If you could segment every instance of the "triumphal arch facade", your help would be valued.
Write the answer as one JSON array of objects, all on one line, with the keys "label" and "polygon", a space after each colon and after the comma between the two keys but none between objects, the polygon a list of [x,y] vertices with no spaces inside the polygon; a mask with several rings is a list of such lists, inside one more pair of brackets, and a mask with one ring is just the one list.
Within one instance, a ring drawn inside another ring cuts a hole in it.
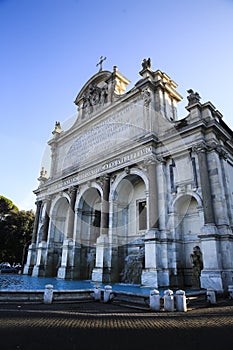
[{"label": "triumphal arch facade", "polygon": [[35,276],[55,276],[62,279],[75,279],[106,283],[127,283],[155,287],[191,287],[212,288],[217,291],[223,291],[232,283],[233,273],[233,155],[232,130],[226,125],[220,112],[209,102],[202,103],[199,94],[190,89],[187,96],[186,116],[180,119],[177,114],[177,104],[183,99],[177,91],[177,84],[164,72],[152,69],[150,59],[144,59],[139,73],[141,78],[128,90],[129,80],[114,66],[112,71],[103,70],[101,60],[99,71],[86,82],[76,97],[77,119],[67,131],[62,129],[60,122],[56,122],[51,138],[48,143],[51,151],[51,169],[42,169],[39,179],[39,186],[35,191],[37,207],[33,235],[23,273]]}]

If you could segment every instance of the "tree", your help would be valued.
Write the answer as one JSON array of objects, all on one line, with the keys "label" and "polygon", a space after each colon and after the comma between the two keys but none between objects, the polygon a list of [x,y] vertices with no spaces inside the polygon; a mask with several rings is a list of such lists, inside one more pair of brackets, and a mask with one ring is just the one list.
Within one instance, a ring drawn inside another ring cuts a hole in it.
[{"label": "tree", "polygon": [[31,240],[33,229],[34,220],[35,216],[33,210],[27,211],[19,211],[17,207],[11,201],[4,197],[0,195],[0,213],[1,217],[0,226],[0,262],[6,261],[10,263],[19,262],[21,263],[23,258],[25,257],[25,249],[29,244]]},{"label": "tree", "polygon": [[0,220],[2,221],[8,215],[18,212],[19,210],[13,203],[12,201],[5,197],[1,195],[0,196]]}]

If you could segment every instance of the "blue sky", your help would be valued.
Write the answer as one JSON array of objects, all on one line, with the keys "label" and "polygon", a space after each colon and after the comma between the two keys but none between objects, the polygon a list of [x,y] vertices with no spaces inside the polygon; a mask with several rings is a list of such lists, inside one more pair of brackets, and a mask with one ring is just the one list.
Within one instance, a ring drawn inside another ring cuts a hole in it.
[{"label": "blue sky", "polygon": [[179,109],[179,119],[186,115],[187,90],[191,88],[199,93],[202,98],[201,102],[211,101],[222,114],[226,123],[233,129],[233,4],[233,0],[199,0],[193,1],[185,0],[149,0],[145,1],[123,0],[114,1],[104,0],[95,1],[81,0],[0,0],[0,116],[1,120],[0,137],[0,160],[1,164],[0,177],[0,194],[10,199],[22,210],[35,210],[35,196],[32,191],[38,187],[38,179],[47,142],[51,137],[56,121],[65,122],[76,114],[76,107],[73,102],[78,92],[89,78],[98,71],[96,65],[101,55],[108,57],[102,68],[112,71],[114,65],[118,66],[118,70],[131,81],[130,88],[140,79],[141,62],[145,58],[151,57],[153,71],[159,69],[169,75],[178,85],[177,91],[184,97]]}]

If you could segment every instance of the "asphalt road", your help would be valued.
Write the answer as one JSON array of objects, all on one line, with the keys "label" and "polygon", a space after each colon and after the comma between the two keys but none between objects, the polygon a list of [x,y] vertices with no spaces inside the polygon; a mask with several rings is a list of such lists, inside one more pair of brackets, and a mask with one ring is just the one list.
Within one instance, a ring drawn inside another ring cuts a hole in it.
[{"label": "asphalt road", "polygon": [[162,349],[211,350],[225,348],[232,349],[233,339],[233,301],[228,301],[215,305],[194,309],[187,312],[154,312],[130,308],[123,306],[94,301],[88,302],[54,304],[49,305],[39,304],[10,304],[4,303],[0,304],[0,350],[22,349],[27,350],[53,350],[58,349],[71,350],[94,349],[125,350],[138,349],[142,350],[153,349]]}]

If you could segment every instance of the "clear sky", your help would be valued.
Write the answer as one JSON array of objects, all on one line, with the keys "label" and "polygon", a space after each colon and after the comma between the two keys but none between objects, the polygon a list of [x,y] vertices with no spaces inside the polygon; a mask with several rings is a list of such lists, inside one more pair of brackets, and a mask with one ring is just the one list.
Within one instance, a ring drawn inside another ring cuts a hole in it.
[{"label": "clear sky", "polygon": [[112,71],[114,65],[118,66],[118,70],[131,81],[130,88],[140,79],[141,62],[145,58],[151,57],[153,71],[159,69],[169,75],[178,85],[177,91],[184,97],[179,109],[179,118],[186,116],[187,90],[191,88],[202,96],[201,102],[211,101],[222,114],[226,123],[233,129],[233,0],[143,0],[97,0],[0,0],[0,116],[1,120],[0,135],[0,194],[10,199],[22,210],[35,210],[36,196],[32,193],[38,186],[38,179],[47,143],[51,136],[56,121],[65,122],[77,113],[76,106],[73,102],[78,92],[90,77],[98,71],[96,65],[101,55],[108,57],[103,63],[103,69]]}]

